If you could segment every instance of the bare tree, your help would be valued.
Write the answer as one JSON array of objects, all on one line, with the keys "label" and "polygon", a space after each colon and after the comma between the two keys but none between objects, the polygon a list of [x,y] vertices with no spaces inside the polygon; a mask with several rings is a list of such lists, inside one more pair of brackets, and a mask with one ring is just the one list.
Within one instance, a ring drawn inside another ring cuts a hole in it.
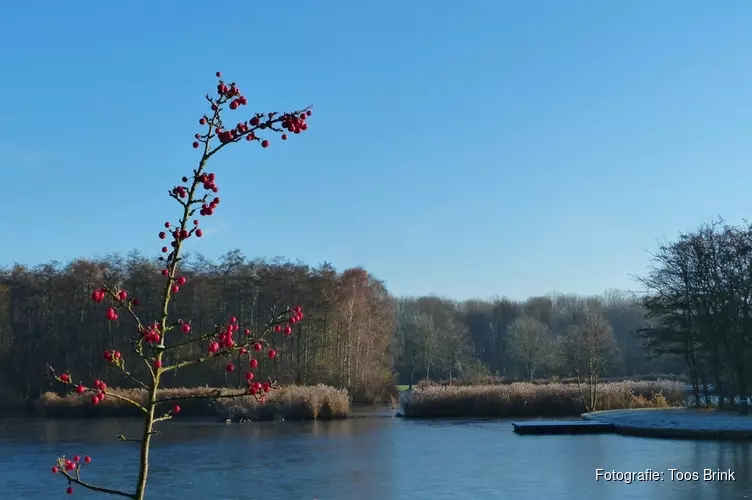
[{"label": "bare tree", "polygon": [[548,325],[539,320],[529,316],[523,316],[516,319],[510,326],[508,332],[508,340],[511,351],[518,360],[523,363],[531,382],[535,377],[536,369],[551,359],[554,345],[551,331]]},{"label": "bare tree", "polygon": [[596,411],[598,405],[599,391],[599,382],[610,359],[614,352],[615,345],[611,326],[599,311],[588,310],[581,324],[573,325],[569,328],[565,345],[565,356],[575,375],[584,406],[588,412]]}]

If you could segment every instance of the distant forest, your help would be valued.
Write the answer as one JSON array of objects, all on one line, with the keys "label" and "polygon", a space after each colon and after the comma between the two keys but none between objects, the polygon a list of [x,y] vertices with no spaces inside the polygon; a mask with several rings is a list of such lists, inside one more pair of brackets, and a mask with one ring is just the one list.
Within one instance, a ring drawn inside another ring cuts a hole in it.
[{"label": "distant forest", "polygon": [[[272,306],[302,305],[306,315],[290,338],[277,334],[270,337],[280,356],[274,361],[262,360],[260,375],[301,384],[325,383],[349,389],[356,399],[364,401],[382,396],[397,384],[408,384],[424,378],[478,380],[492,376],[523,380],[572,376],[576,373],[569,347],[574,334],[596,328],[600,377],[627,377],[671,373],[689,375],[698,392],[712,384],[728,393],[746,393],[752,375],[745,365],[752,341],[752,227],[730,226],[720,222],[702,227],[662,246],[649,273],[641,279],[648,293],[641,297],[613,290],[592,298],[556,293],[519,302],[503,298],[459,302],[438,297],[394,298],[379,280],[360,267],[339,272],[327,264],[316,267],[284,261],[249,260],[238,250],[227,253],[216,263],[199,256],[187,257],[182,270],[188,280],[171,306],[174,317],[192,321],[193,331],[205,331],[235,315],[242,325],[258,329]],[[5,399],[32,399],[53,387],[45,371],[46,364],[69,368],[83,381],[105,376],[104,349],[119,349],[128,360],[135,325],[127,317],[109,323],[103,306],[91,301],[91,291],[105,283],[121,287],[138,300],[141,318],[157,318],[156,299],[163,286],[157,261],[134,252],[62,264],[54,262],[30,268],[18,265],[0,271],[0,388]],[[218,360],[171,375],[166,386],[216,385],[243,386],[242,372],[226,373]],[[129,386],[114,372],[106,376],[111,385]],[[143,368],[134,362],[130,370],[137,372]]]}]

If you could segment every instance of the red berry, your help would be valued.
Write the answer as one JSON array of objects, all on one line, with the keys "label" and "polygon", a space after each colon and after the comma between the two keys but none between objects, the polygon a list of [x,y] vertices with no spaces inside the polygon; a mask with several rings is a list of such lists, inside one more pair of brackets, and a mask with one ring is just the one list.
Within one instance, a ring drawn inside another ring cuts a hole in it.
[{"label": "red berry", "polygon": [[258,367],[258,360],[254,359],[251,359],[249,363],[249,364],[252,369]]},{"label": "red berry", "polygon": [[253,346],[254,351],[259,352],[261,351],[263,347],[262,347],[261,343],[255,343]]},{"label": "red berry", "polygon": [[221,74],[218,70],[216,73],[216,77],[219,78],[221,77]]},{"label": "red berry", "polygon": [[261,144],[263,148],[265,148],[269,147],[270,144],[268,140],[263,140]]},{"label": "red berry", "polygon": [[307,116],[311,116],[312,115],[312,111],[311,110],[307,110],[306,113]]},{"label": "red berry", "polygon": [[80,384],[76,387],[76,391],[79,395],[84,393],[86,389],[82,384]]},{"label": "red berry", "polygon": [[91,463],[91,457],[89,456],[85,456],[84,458],[84,462],[87,464]]},{"label": "red berry", "polygon": [[215,341],[211,341],[213,342],[210,342],[208,347],[208,351],[210,354],[214,354],[218,352],[219,348],[219,344]]},{"label": "red berry", "polygon": [[204,125],[206,124],[206,120],[205,118],[201,118],[199,121],[200,125]]},{"label": "red berry", "polygon": [[276,357],[277,353],[274,349],[272,349],[268,351],[268,355],[269,359],[273,359]]},{"label": "red berry", "polygon": [[274,328],[274,332],[279,333],[281,330],[281,326],[279,325],[275,325]]},{"label": "red berry", "polygon": [[185,284],[186,283],[186,279],[184,276],[180,276],[177,280],[177,284],[181,286]]},{"label": "red berry", "polygon": [[164,232],[160,232],[158,236],[159,236],[160,239],[164,239],[166,237],[166,233]]},{"label": "red berry", "polygon": [[195,235],[198,237],[202,237],[203,233],[202,229],[198,229],[195,231]]},{"label": "red berry", "polygon": [[116,321],[118,319],[118,315],[116,309],[112,307],[110,307],[107,312],[107,316],[108,320],[112,321]]},{"label": "red berry", "polygon": [[233,372],[235,369],[235,367],[233,363],[231,362],[226,365],[226,371],[229,372]]},{"label": "red berry", "polygon": [[290,335],[292,332],[292,330],[290,326],[285,326],[284,329],[284,334],[286,335]]},{"label": "red berry", "polygon": [[282,134],[281,137],[282,140],[287,140],[288,137],[287,134]]},{"label": "red berry", "polygon": [[62,373],[64,374],[61,374],[60,378],[63,382],[67,382],[66,383],[70,381],[70,375],[66,373]]},{"label": "red berry", "polygon": [[99,404],[100,401],[98,395],[94,395],[93,397],[92,395],[91,402],[94,406],[95,405]]},{"label": "red berry", "polygon": [[239,104],[237,100],[233,100],[230,104],[229,106],[231,110],[236,110]]},{"label": "red berry", "polygon": [[170,222],[165,222],[164,227],[166,228],[170,228],[171,224],[170,226]]},{"label": "red berry", "polygon": [[246,336],[250,336],[251,332],[251,330],[247,328],[244,329],[244,333]]},{"label": "red berry", "polygon": [[230,323],[237,323],[237,318],[233,316],[233,317],[230,318]]},{"label": "red berry", "polygon": [[295,306],[294,309],[295,312],[299,314],[302,312],[302,307],[300,306]]},{"label": "red berry", "polygon": [[157,370],[158,369],[162,368],[162,364],[161,360],[158,359],[154,361],[154,366]]},{"label": "red berry", "polygon": [[193,148],[199,148],[199,142],[195,141],[192,144]]},{"label": "red berry", "polygon": [[73,493],[73,489],[72,487],[68,487],[66,490],[66,493],[70,495],[74,494]]},{"label": "red berry", "polygon": [[254,374],[251,372],[247,372],[245,375],[246,380],[250,381],[251,380],[254,378]]},{"label": "red berry", "polygon": [[178,285],[174,285],[172,288],[172,292],[173,294],[177,294],[178,293],[180,289]]},{"label": "red berry", "polygon": [[181,325],[181,329],[182,333],[187,334],[191,331],[191,327],[188,323],[184,323]]},{"label": "red berry", "polygon": [[53,466],[51,470],[53,474],[55,474],[59,471],[59,467],[55,466]]},{"label": "red berry", "polygon": [[73,461],[75,462],[79,462],[80,461],[80,457],[78,455],[74,455],[73,457]]},{"label": "red berry", "polygon": [[172,413],[175,414],[176,414],[180,413],[181,409],[182,408],[178,405],[174,405],[173,410],[172,408]]},{"label": "red berry", "polygon": [[262,385],[262,387],[263,391],[268,393],[271,389],[271,384],[267,383],[269,382],[264,382]]},{"label": "red berry", "polygon": [[169,270],[167,269],[163,269],[161,272],[162,275],[166,277],[169,275]]}]

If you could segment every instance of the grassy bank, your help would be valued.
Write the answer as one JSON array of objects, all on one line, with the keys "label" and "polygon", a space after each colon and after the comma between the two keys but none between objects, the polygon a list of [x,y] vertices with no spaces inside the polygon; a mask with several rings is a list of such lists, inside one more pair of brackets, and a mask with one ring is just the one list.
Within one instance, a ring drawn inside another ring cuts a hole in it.
[{"label": "grassy bank", "polygon": [[[211,417],[221,419],[232,419],[271,420],[283,418],[289,420],[305,420],[343,418],[348,416],[350,409],[350,395],[345,391],[323,384],[312,386],[286,386],[268,393],[265,404],[258,403],[253,396],[234,398],[211,397],[176,401],[165,406],[165,411],[177,402],[181,408],[181,417]],[[113,397],[108,397],[97,405],[92,405],[89,397],[79,396],[73,393],[61,398],[55,393],[47,392],[34,402],[34,407],[42,416],[51,418],[110,417],[140,417],[142,414],[137,408],[126,402]],[[210,396],[219,389],[206,387],[166,389],[159,391],[159,398],[199,396]],[[145,403],[146,391],[142,389],[109,389],[107,390],[141,403]],[[220,389],[225,395],[238,392],[225,389]]]},{"label": "grassy bank", "polygon": [[[586,412],[577,384],[555,383],[543,385],[528,383],[513,383],[511,384],[451,386],[424,385],[413,389],[412,393],[401,398],[401,405],[405,417],[419,418],[424,417],[505,417],[548,416],[552,417],[577,416]],[[628,381],[607,383],[600,386],[598,410],[681,406],[684,402],[684,384],[680,382],[659,380],[661,381]]]}]

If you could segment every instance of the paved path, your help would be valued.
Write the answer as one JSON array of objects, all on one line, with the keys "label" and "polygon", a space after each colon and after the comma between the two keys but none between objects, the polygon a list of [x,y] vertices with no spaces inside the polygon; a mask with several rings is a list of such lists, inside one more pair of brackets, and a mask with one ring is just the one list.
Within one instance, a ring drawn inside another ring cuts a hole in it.
[{"label": "paved path", "polygon": [[707,439],[752,440],[752,415],[742,416],[733,412],[679,408],[677,409],[642,409],[606,411],[589,413],[582,416],[585,420],[594,420],[613,424],[615,429],[616,433],[649,437]]}]

